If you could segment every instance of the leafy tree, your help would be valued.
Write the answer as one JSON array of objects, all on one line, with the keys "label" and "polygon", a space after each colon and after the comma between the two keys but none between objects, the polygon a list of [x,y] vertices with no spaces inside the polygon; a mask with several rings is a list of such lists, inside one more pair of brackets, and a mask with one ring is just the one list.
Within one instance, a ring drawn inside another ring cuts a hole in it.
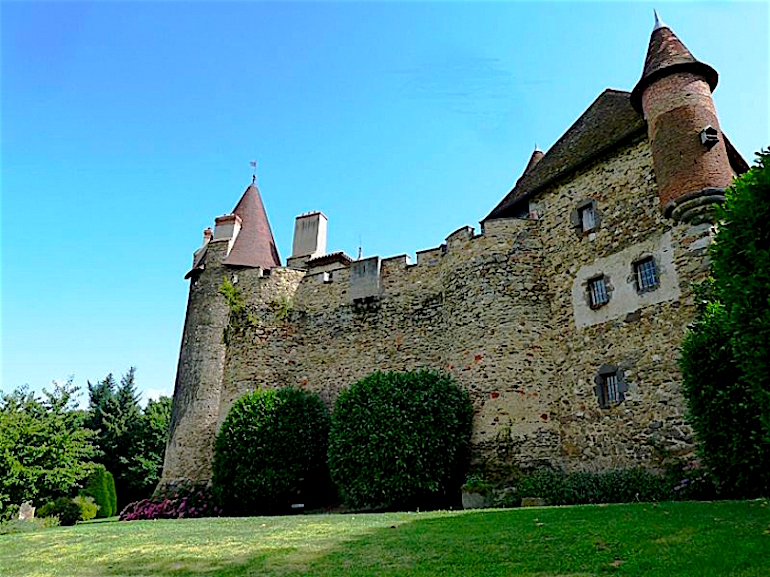
[{"label": "leafy tree", "polygon": [[683,344],[680,364],[683,374],[683,390],[689,404],[692,424],[697,433],[703,458],[718,481],[724,494],[743,497],[770,495],[770,149],[760,153],[756,166],[736,180],[726,193],[726,201],[717,211],[719,225],[711,251],[713,280],[707,285],[708,302]]},{"label": "leafy tree", "polygon": [[133,436],[129,461],[126,474],[130,490],[135,491],[139,494],[149,496],[158,484],[162,470],[166,444],[168,438],[172,399],[162,395],[157,401],[150,399],[139,418],[138,424],[133,430]]},{"label": "leafy tree", "polygon": [[74,495],[95,467],[92,461],[99,453],[94,444],[94,433],[83,426],[84,414],[75,410],[74,396],[78,390],[69,379],[64,385],[55,384],[51,392],[45,390],[42,398],[37,397],[25,387],[20,388],[0,399],[0,510],[7,505],[30,501],[38,505],[61,496]]}]

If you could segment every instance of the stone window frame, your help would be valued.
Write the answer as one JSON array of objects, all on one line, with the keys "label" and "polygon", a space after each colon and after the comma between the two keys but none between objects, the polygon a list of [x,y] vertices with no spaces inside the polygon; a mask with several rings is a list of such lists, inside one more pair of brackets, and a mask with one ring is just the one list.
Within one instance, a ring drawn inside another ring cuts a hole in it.
[{"label": "stone window frame", "polygon": [[[625,379],[625,373],[623,369],[614,364],[606,363],[600,367],[594,378],[594,391],[601,409],[607,409],[616,406],[625,400],[625,394],[628,390],[628,385]],[[607,386],[609,378],[614,376],[616,380],[617,399],[613,401],[609,400]]]},{"label": "stone window frame", "polygon": [[[570,225],[581,235],[587,235],[597,231],[601,226],[602,215],[598,209],[596,199],[585,199],[577,203],[577,204],[570,214]],[[593,212],[594,218],[594,225],[589,229],[584,229],[583,224],[583,215],[585,210],[590,208]]]},{"label": "stone window frame", "polygon": [[[585,283],[586,289],[586,293],[585,291],[588,306],[593,310],[597,310],[607,305],[611,301],[614,288],[610,281],[610,277],[603,273],[601,273],[588,278]],[[604,282],[604,291],[606,295],[606,301],[599,303],[594,303],[592,289],[592,284],[601,280]]]},{"label": "stone window frame", "polygon": [[[637,293],[641,295],[645,293],[654,291],[660,288],[661,283],[660,272],[660,265],[658,259],[652,254],[647,253],[642,255],[634,260],[631,264],[632,274],[631,276]],[[639,278],[639,271],[638,266],[646,262],[652,262],[655,278],[655,284],[647,287],[642,287]]]}]

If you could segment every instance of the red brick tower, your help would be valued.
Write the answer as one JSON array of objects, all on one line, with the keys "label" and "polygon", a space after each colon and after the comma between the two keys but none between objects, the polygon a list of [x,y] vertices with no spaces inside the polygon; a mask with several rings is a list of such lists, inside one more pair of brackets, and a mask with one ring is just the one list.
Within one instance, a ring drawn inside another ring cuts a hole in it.
[{"label": "red brick tower", "polygon": [[671,29],[660,21],[656,12],[654,29],[651,36],[642,77],[632,91],[631,102],[635,109],[643,114],[647,124],[659,194],[664,215],[684,222],[699,222],[710,218],[710,204],[724,200],[724,190],[731,182],[733,174],[711,94],[717,84],[718,74],[711,66],[697,60],[676,36]]}]

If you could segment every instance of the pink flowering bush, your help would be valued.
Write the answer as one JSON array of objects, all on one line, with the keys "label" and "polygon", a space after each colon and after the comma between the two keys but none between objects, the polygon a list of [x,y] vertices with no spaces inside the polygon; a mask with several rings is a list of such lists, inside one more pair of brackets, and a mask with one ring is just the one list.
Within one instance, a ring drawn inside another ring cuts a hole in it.
[{"label": "pink flowering bush", "polygon": [[130,503],[120,512],[120,521],[155,519],[168,519],[191,518],[218,516],[222,515],[222,510],[217,504],[210,491],[207,487],[181,486],[158,492],[150,498]]}]

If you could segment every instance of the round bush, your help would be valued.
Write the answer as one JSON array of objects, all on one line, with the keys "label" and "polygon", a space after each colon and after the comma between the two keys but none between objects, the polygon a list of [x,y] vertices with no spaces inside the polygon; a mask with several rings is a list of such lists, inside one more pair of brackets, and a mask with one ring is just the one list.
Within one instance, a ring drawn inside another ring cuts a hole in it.
[{"label": "round bush", "polygon": [[353,507],[422,508],[444,505],[459,498],[468,462],[473,410],[467,393],[459,388],[450,377],[436,372],[423,370],[403,373],[375,372],[341,393],[334,408],[330,433],[329,466],[331,475],[342,491],[347,502]]},{"label": "round bush", "polygon": [[44,505],[37,510],[37,516],[42,518],[45,517],[58,517],[60,525],[64,526],[73,525],[81,519],[81,508],[72,498],[66,497],[60,497]]},{"label": "round bush", "polygon": [[306,507],[320,504],[329,493],[330,485],[326,457],[328,444],[329,414],[318,395],[296,388],[291,387],[273,391],[259,391],[242,397],[233,405],[216,438],[212,485],[215,494],[226,512],[237,515],[270,514],[286,511],[293,503],[303,503]]}]

